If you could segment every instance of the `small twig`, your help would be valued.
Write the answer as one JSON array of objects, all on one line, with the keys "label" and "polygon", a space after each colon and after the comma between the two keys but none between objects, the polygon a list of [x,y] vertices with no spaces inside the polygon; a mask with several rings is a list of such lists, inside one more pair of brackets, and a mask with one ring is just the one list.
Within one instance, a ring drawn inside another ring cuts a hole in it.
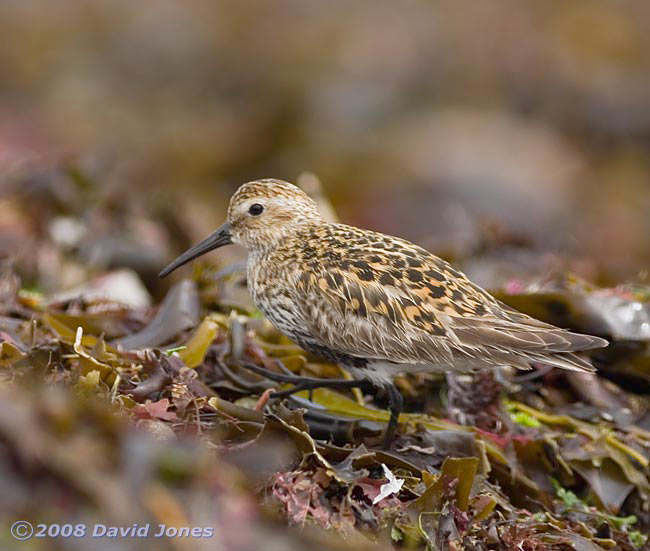
[{"label": "small twig", "polygon": [[277,359],[274,360],[276,364],[284,374],[291,376],[295,376],[295,374],[289,370],[281,360]]},{"label": "small twig", "polygon": [[226,378],[228,379],[244,390],[257,394],[265,391],[273,385],[265,381],[249,381],[236,374],[226,363],[221,360],[218,360],[218,364],[222,370]]},{"label": "small twig", "polygon": [[170,374],[163,368],[161,364],[157,364],[147,379],[138,384],[135,388],[125,391],[126,393],[131,394],[136,401],[140,402],[144,400],[153,393],[161,391],[171,380]]},{"label": "small twig", "polygon": [[262,411],[275,391],[275,388],[270,388],[265,390],[258,400],[256,404],[254,409],[258,411]]}]

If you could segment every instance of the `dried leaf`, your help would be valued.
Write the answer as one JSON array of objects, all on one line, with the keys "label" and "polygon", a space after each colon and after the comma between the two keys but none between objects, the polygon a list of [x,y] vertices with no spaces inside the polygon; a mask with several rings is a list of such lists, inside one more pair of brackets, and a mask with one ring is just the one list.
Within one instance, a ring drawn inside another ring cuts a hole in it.
[{"label": "dried leaf", "polygon": [[182,280],[171,289],[165,298],[155,318],[143,329],[139,332],[111,342],[115,346],[119,346],[128,350],[153,347],[161,345],[169,341],[179,333],[195,326],[199,320],[200,305],[196,284],[190,280]]},{"label": "dried leaf", "polygon": [[169,399],[165,398],[154,402],[148,400],[143,404],[138,404],[131,410],[136,417],[143,419],[158,419],[166,421],[178,421],[179,419],[174,411],[169,411],[170,404]]},{"label": "dried leaf", "polygon": [[96,390],[99,384],[100,380],[100,372],[97,370],[91,370],[88,374],[80,376],[77,385],[78,389],[84,392],[88,392]]},{"label": "dried leaf", "polygon": [[0,343],[0,366],[5,367],[10,367],[22,359],[27,355],[14,344],[8,341],[4,341]]},{"label": "dried leaf", "polygon": [[177,353],[188,367],[193,368],[197,367],[201,365],[210,346],[216,337],[219,331],[219,324],[208,316],[201,322],[199,326],[187,342],[184,348]]}]

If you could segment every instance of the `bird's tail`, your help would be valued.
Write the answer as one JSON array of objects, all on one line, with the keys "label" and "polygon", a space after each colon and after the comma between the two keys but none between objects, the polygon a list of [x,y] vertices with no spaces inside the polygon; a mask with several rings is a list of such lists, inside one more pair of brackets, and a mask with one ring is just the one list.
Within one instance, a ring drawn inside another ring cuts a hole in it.
[{"label": "bird's tail", "polygon": [[531,361],[538,362],[547,365],[573,371],[586,372],[592,373],[596,371],[589,359],[580,356],[574,353],[556,353],[554,354],[531,354],[527,355]]}]

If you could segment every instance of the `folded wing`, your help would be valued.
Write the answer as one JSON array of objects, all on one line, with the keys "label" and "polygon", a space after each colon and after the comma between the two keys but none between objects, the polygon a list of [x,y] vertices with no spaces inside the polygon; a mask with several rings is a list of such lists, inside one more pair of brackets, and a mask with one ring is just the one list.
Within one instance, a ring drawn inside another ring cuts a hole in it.
[{"label": "folded wing", "polygon": [[574,333],[536,320],[501,303],[442,260],[407,242],[401,242],[399,250],[392,252],[382,251],[381,262],[356,261],[352,259],[342,266],[328,266],[325,258],[320,269],[301,272],[297,278],[297,290],[303,296],[304,316],[310,333],[324,346],[355,356],[408,364],[428,364],[442,369],[469,370],[498,365],[511,365],[523,369],[529,369],[529,362],[539,362],[567,369],[586,371],[594,370],[588,361],[573,352],[607,346],[607,341],[597,337]]}]

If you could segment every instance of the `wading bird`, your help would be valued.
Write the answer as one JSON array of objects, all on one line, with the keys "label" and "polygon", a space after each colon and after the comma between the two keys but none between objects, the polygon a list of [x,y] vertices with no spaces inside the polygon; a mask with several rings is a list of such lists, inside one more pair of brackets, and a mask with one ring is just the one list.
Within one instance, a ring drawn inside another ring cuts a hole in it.
[{"label": "wading bird", "polygon": [[389,445],[393,438],[403,399],[393,384],[394,377],[402,373],[442,371],[465,372],[508,366],[530,370],[530,361],[575,371],[593,371],[591,363],[574,352],[607,346],[607,341],[598,337],[575,333],[544,323],[503,304],[443,260],[407,240],[324,220],[315,204],[301,189],[284,181],[268,179],[243,184],[231,198],[226,223],[200,243],[182,254],[161,272],[161,278],[200,255],[235,242],[248,250],[247,284],[255,304],[276,327],[304,349],[347,368],[355,380],[331,380],[282,375],[251,365],[245,366],[277,381],[294,383],[296,387],[275,396],[323,386],[387,389],[391,415],[384,440]]}]

